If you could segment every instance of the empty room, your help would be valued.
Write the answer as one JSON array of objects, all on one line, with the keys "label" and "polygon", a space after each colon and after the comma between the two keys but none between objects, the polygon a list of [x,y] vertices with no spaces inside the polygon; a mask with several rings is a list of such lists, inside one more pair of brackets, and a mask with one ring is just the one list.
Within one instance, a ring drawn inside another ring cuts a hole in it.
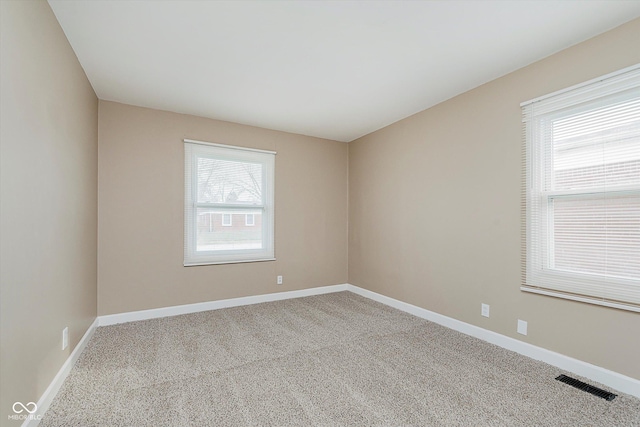
[{"label": "empty room", "polygon": [[640,426],[640,0],[467,1],[193,0],[0,0],[0,426],[550,426]]}]

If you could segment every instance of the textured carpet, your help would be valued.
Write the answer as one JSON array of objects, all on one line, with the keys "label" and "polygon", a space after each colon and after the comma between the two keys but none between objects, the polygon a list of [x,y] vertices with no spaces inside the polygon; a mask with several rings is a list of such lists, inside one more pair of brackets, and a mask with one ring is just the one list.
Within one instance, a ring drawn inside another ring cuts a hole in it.
[{"label": "textured carpet", "polygon": [[611,403],[554,380],[563,371],[348,292],[338,293],[130,323],[98,328],[42,420],[40,426],[215,426],[286,425],[485,426],[640,426],[640,400],[621,393]]}]

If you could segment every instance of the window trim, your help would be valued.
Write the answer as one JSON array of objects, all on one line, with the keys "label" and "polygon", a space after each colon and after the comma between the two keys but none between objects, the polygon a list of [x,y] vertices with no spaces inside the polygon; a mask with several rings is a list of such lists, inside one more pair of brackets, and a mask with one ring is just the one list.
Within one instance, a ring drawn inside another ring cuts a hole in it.
[{"label": "window trim", "polygon": [[[275,158],[276,152],[272,151],[226,145],[188,139],[184,139],[185,182],[184,241],[184,267],[191,266],[270,261],[275,261]],[[196,202],[197,190],[197,168],[194,163],[201,157],[208,157],[242,162],[259,163],[263,164],[263,187],[264,191],[263,204],[259,205],[253,205],[226,203],[210,203]],[[262,236],[263,248],[254,250],[250,249],[244,250],[197,251],[197,209],[203,207],[210,207],[220,211],[228,211],[232,215],[236,213],[244,213],[248,210],[252,211],[261,210],[262,214]]]},{"label": "window trim", "polygon": [[[231,213],[224,213],[224,212],[220,215],[222,215],[221,224],[222,226],[227,227],[233,226],[233,221],[232,217],[234,215]],[[229,220],[228,224],[225,220],[225,216],[227,216],[228,215]]]},{"label": "window trim", "polygon": [[541,96],[521,103],[520,106],[523,107],[567,93],[576,91],[580,89],[587,88],[595,84],[635,71],[640,70],[640,64],[637,64],[630,66],[593,79],[565,88]]},{"label": "window trim", "polygon": [[[630,296],[631,300],[619,299],[626,289],[632,289],[635,293],[639,282],[635,279],[617,278],[613,279],[609,276],[601,276],[553,268],[553,230],[551,226],[551,218],[552,200],[569,197],[580,198],[626,194],[638,194],[640,188],[635,185],[615,188],[608,191],[594,191],[594,189],[558,190],[545,191],[542,185],[534,192],[533,186],[535,182],[545,182],[540,174],[544,174],[545,149],[548,142],[541,135],[545,134],[544,128],[552,119],[574,114],[585,106],[606,98],[617,99],[625,91],[638,89],[640,76],[640,63],[615,72],[520,104],[523,110],[522,181],[522,280],[520,288],[522,291],[632,311],[640,313],[640,305]],[[553,277],[575,280],[573,284],[562,289],[561,281],[553,284]],[[538,225],[529,224],[534,219],[530,210],[537,204]],[[611,290],[616,297],[597,296],[592,294],[606,295],[602,286]],[[542,101],[542,107],[534,112],[530,110],[532,104]],[[532,228],[536,228],[542,235],[532,236]],[[533,238],[539,242],[534,248]],[[605,285],[605,277],[611,282]]]},{"label": "window trim", "polygon": [[[255,226],[255,214],[253,213],[249,213],[251,214],[245,214],[245,226]],[[248,219],[249,217],[251,218],[251,222],[249,223]]]}]

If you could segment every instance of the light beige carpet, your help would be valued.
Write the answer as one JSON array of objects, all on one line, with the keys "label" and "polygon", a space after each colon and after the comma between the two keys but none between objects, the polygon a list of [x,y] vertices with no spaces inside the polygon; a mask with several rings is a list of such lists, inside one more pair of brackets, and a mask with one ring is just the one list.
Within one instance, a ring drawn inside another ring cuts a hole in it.
[{"label": "light beige carpet", "polygon": [[43,419],[40,426],[235,426],[272,425],[331,426],[335,425],[434,426],[640,426],[640,400],[620,393],[611,403],[554,380],[563,371],[347,292],[337,293],[98,328]]}]

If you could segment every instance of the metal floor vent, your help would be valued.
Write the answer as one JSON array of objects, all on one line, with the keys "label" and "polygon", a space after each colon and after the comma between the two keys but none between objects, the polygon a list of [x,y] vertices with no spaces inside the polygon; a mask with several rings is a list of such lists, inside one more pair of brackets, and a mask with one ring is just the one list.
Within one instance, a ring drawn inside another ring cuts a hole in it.
[{"label": "metal floor vent", "polygon": [[557,380],[589,393],[604,399],[608,401],[612,401],[617,395],[606,391],[573,378],[567,376],[562,374],[555,378]]}]

